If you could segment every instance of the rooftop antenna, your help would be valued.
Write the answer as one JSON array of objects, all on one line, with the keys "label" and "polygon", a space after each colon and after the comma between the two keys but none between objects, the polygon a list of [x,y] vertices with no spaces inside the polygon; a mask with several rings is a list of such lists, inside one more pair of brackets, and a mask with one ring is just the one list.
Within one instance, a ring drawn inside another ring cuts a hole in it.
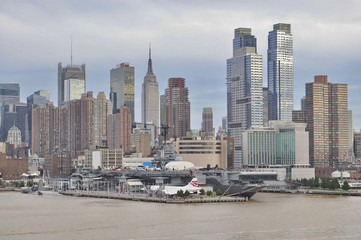
[{"label": "rooftop antenna", "polygon": [[71,68],[72,66],[72,58],[73,60],[72,51],[72,34],[71,37]]}]

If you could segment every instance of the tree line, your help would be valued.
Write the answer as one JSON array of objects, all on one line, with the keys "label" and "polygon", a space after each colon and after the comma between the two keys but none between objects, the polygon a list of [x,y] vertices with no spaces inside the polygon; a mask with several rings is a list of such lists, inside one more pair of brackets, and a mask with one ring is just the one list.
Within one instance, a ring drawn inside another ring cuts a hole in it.
[{"label": "tree line", "polygon": [[[295,180],[305,186],[312,188],[320,188],[333,190],[338,189],[340,189],[341,187],[337,179],[335,178],[324,178],[320,179],[319,177],[315,177],[315,178],[308,179],[304,178],[300,180]],[[345,180],[342,186],[342,187],[343,190],[347,190],[346,191],[350,189],[350,186],[346,180]]]}]

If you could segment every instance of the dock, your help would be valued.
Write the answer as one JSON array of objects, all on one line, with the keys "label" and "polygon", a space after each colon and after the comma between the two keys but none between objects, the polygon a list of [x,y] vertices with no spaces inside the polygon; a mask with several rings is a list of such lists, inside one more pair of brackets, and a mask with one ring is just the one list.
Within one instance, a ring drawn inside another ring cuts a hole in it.
[{"label": "dock", "polygon": [[214,203],[237,202],[247,202],[248,200],[247,198],[241,197],[217,196],[212,197],[206,196],[193,197],[183,198],[167,198],[155,197],[133,194],[122,194],[102,192],[98,192],[76,191],[62,191],[58,193],[65,195],[77,197],[83,197],[102,198],[122,200],[136,201],[149,202],[161,203],[176,204],[199,203]]},{"label": "dock", "polygon": [[308,189],[289,190],[281,189],[264,189],[259,192],[272,193],[287,193],[306,194],[325,195],[344,196],[356,196],[360,197],[361,196],[361,192],[357,191],[351,191],[353,190],[347,191],[328,190]]}]

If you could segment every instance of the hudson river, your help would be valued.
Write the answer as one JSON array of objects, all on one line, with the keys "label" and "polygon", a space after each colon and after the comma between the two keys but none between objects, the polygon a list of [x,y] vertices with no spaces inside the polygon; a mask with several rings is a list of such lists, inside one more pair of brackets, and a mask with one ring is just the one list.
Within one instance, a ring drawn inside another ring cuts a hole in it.
[{"label": "hudson river", "polygon": [[72,239],[87,240],[96,239],[100,240],[117,239],[225,239],[361,239],[361,197],[344,197],[286,194],[257,193],[248,203],[221,203],[178,205],[128,201],[60,196],[45,195],[41,196],[24,194],[12,192],[1,192],[0,197],[0,240],[49,240],[56,239],[67,240]]}]

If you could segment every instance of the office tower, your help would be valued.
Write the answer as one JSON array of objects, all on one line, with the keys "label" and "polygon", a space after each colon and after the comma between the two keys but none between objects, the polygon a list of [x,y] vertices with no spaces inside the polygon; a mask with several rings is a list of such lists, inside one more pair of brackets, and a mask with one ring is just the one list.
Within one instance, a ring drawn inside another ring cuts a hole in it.
[{"label": "office tower", "polygon": [[[71,64],[63,68],[62,63],[58,63],[58,107],[62,106],[64,102],[74,99],[79,99],[82,93],[85,93],[86,85],[85,63],[80,66]],[[80,96],[78,96],[79,94],[80,92]],[[76,98],[73,97],[76,96]]]},{"label": "office tower", "polygon": [[[90,92],[85,93],[82,95],[80,100],[81,104],[81,125],[80,123],[81,129],[80,137],[81,141],[81,150],[83,153],[84,149],[94,148],[94,104],[95,100],[93,96],[93,91],[88,91]],[[77,153],[76,158],[78,155]]]},{"label": "office tower", "polygon": [[354,137],[353,120],[353,112],[352,110],[348,110],[348,137],[349,161],[350,164],[354,163],[355,157],[353,149],[354,145]]},{"label": "office tower", "polygon": [[135,151],[138,153],[142,153],[143,158],[144,157],[148,157],[150,155],[151,151],[151,145],[150,147],[151,139],[151,130],[149,129],[143,128],[145,127],[144,125],[140,127],[133,128],[132,141],[132,145],[135,146]]},{"label": "office tower", "polygon": [[305,107],[305,103],[306,99],[305,96],[301,98],[301,111],[305,111],[306,105]]},{"label": "office tower", "polygon": [[134,67],[132,67],[127,63],[116,64],[116,68],[111,69],[110,74],[110,99],[113,104],[113,113],[117,113],[123,106],[127,106],[130,110],[132,118],[132,123],[134,120],[134,88],[135,84],[134,75]]},{"label": "office tower", "polygon": [[36,107],[45,107],[47,103],[50,103],[50,91],[46,90],[38,90],[28,97],[27,98],[27,121],[25,135],[25,141],[29,144],[31,144],[32,140],[31,141],[32,129],[32,109]]},{"label": "office tower", "polygon": [[274,25],[273,26],[273,31],[269,32],[268,39],[268,79],[269,101],[269,120],[284,120],[291,121],[294,102],[294,90],[293,67],[293,36],[291,32],[291,24],[279,23]]},{"label": "office tower", "polygon": [[119,111],[119,113],[113,114],[109,114],[107,120],[107,141],[109,149],[117,149],[122,148],[124,153],[131,151],[132,139],[132,121],[130,109],[124,105]]},{"label": "office tower", "polygon": [[14,83],[0,83],[0,102],[2,105],[15,103],[19,103],[20,101],[20,87],[18,83],[12,84]]},{"label": "office tower", "polygon": [[85,93],[85,81],[80,79],[79,79],[69,78],[71,79],[66,79],[64,82],[64,102],[67,102],[71,100],[80,99],[83,93]]},{"label": "office tower", "polygon": [[215,132],[215,130],[213,127],[213,115],[212,108],[210,107],[205,107],[203,108],[202,117],[202,123],[201,125],[202,129],[201,131],[203,136],[214,136]]},{"label": "office tower", "polygon": [[27,111],[27,105],[24,103],[10,103],[4,105],[2,111],[3,112],[1,128],[0,129],[1,141],[5,141],[7,137],[8,131],[11,127],[15,126],[19,128],[21,132],[22,142],[25,142],[26,117]]},{"label": "office tower", "polygon": [[162,108],[161,112],[164,116],[161,116],[162,124],[169,126],[169,130],[168,134],[167,139],[171,138],[175,138],[183,136],[186,136],[188,131],[190,131],[190,104],[188,96],[188,89],[185,85],[185,78],[170,78],[168,81],[168,87],[165,91],[164,96],[161,96],[161,104]]},{"label": "office tower", "polygon": [[[4,112],[4,108],[6,104],[13,104],[20,103],[20,87],[18,83],[12,84],[14,83],[0,83],[0,129],[4,128],[3,127],[2,125],[4,124],[3,120]],[[0,141],[4,141],[6,139],[7,129],[6,132],[1,131]]]},{"label": "office tower", "polygon": [[360,161],[361,159],[361,132],[355,132],[354,135],[354,150],[356,161]]},{"label": "office tower", "polygon": [[37,155],[41,157],[45,157],[48,154],[55,152],[61,152],[67,149],[68,145],[67,141],[68,135],[68,127],[67,118],[68,110],[67,108],[57,107],[50,103],[49,103],[44,107],[36,107],[32,109],[32,140],[31,144],[32,148],[32,153]]},{"label": "office tower", "polygon": [[95,100],[93,96],[93,92],[89,91],[89,92],[82,94],[81,99],[72,100],[67,103],[68,115],[68,120],[67,118],[68,126],[68,152],[70,150],[71,158],[75,158],[83,154],[85,149],[95,148],[94,141],[95,141],[94,134],[94,105]]},{"label": "office tower", "polygon": [[107,116],[112,113],[112,104],[110,100],[106,99],[106,94],[105,96],[104,92],[99,92],[97,98],[94,103],[94,145],[96,146],[105,147],[108,145],[106,144],[107,138]]},{"label": "office tower", "polygon": [[242,165],[242,132],[243,132],[252,127],[259,127],[263,125],[263,97],[262,86],[263,82],[262,77],[262,56],[257,54],[256,39],[251,33],[251,28],[238,28],[234,30],[233,49],[233,57],[227,60],[227,112],[228,136],[234,138],[235,150],[235,168],[240,168]]},{"label": "office tower", "polygon": [[306,113],[307,129],[309,132],[309,142],[310,146],[309,150],[310,158],[310,163],[315,167],[339,167],[348,163],[348,95],[347,84],[333,84],[328,82],[327,74],[324,76],[315,76],[313,83],[306,83]]},{"label": "office tower", "polygon": [[263,125],[265,125],[268,121],[268,88],[263,87],[262,89],[263,93]]},{"label": "office tower", "polygon": [[295,123],[288,121],[269,121],[267,124],[268,128],[257,128],[248,130],[243,133],[243,143],[244,149],[243,153],[244,161],[244,165],[250,167],[268,167],[274,165],[295,165],[309,167],[308,143],[309,139],[308,138],[309,134],[305,130],[307,123]]},{"label": "office tower", "polygon": [[227,131],[227,117],[222,117],[222,126],[221,126],[224,131]]},{"label": "office tower", "polygon": [[151,53],[151,49],[149,49],[149,53],[148,68],[146,76],[144,77],[144,81],[142,85],[141,106],[141,118],[143,123],[149,123],[151,122],[155,124],[155,126],[158,126],[159,122],[159,99],[158,82],[156,81],[156,77],[153,72],[152,66]]},{"label": "office tower", "polygon": [[166,111],[166,96],[164,95],[160,95],[160,124],[164,126],[167,125],[167,121],[166,116],[167,116]]},{"label": "office tower", "polygon": [[14,148],[21,147],[22,140],[21,139],[21,133],[20,129],[15,126],[13,126],[8,130],[7,141],[9,143],[14,145]]}]

